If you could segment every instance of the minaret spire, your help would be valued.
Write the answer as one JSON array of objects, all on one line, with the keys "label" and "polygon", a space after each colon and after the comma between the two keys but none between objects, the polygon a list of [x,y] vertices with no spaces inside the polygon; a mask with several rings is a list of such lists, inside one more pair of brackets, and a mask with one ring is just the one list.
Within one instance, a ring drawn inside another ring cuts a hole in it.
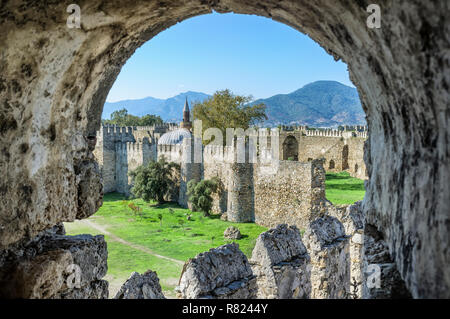
[{"label": "minaret spire", "polygon": [[192,126],[192,124],[190,121],[190,111],[187,96],[186,97],[186,98],[183,110],[183,121],[180,126],[189,130],[190,130]]},{"label": "minaret spire", "polygon": [[187,98],[187,95],[186,98],[184,106],[183,113],[186,112],[188,112],[189,114],[190,109],[189,111],[189,106]]}]

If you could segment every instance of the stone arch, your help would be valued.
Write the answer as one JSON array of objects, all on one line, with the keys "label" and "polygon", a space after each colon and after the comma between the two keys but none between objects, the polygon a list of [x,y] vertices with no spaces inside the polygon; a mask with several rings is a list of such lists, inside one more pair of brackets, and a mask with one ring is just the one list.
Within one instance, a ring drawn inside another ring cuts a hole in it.
[{"label": "stone arch", "polygon": [[346,170],[349,169],[348,156],[349,158],[349,149],[348,145],[344,145],[342,151],[342,170]]},{"label": "stone arch", "polygon": [[450,296],[449,258],[444,243],[448,237],[450,199],[444,193],[450,172],[448,90],[449,63],[446,57],[448,21],[446,14],[449,5],[444,1],[410,3],[406,0],[391,2],[382,8],[382,25],[380,29],[367,28],[366,1],[326,0],[301,1],[247,0],[188,1],[111,1],[81,0],[81,29],[68,29],[66,23],[67,15],[65,2],[44,6],[37,2],[8,1],[0,6],[2,35],[0,42],[2,48],[0,82],[0,166],[4,174],[0,183],[0,223],[8,226],[0,228],[0,247],[4,248],[57,223],[87,217],[97,210],[102,200],[98,171],[88,141],[99,126],[103,103],[123,64],[140,45],[168,27],[190,17],[214,11],[261,15],[286,24],[308,35],[336,58],[347,63],[352,80],[358,89],[366,115],[370,134],[366,144],[365,160],[369,178],[363,206],[367,222],[382,232],[401,275],[414,297]]},{"label": "stone arch", "polygon": [[291,160],[298,161],[298,152],[299,144],[297,140],[294,136],[290,135],[288,136],[287,136],[283,143],[282,148],[283,146],[283,160]]}]

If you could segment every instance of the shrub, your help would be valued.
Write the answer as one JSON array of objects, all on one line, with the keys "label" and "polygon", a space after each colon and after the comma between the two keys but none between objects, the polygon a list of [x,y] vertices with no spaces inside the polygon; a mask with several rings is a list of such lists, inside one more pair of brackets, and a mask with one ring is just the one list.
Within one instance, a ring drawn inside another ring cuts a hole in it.
[{"label": "shrub", "polygon": [[187,185],[187,193],[189,197],[189,200],[192,204],[194,210],[203,212],[206,217],[211,213],[213,199],[211,195],[218,191],[218,180],[214,178],[210,180],[204,180],[197,182],[194,180],[189,181]]},{"label": "shrub", "polygon": [[128,206],[132,211],[135,214],[133,215],[137,215],[141,217],[142,217],[142,208],[138,206],[137,206],[132,202],[131,201],[128,205]]}]

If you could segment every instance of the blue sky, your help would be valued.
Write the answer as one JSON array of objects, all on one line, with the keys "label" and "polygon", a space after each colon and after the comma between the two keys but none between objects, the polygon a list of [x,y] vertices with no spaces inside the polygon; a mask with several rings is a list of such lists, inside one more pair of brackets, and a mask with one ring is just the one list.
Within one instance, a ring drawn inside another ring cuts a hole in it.
[{"label": "blue sky", "polygon": [[288,26],[266,18],[249,15],[225,14],[214,13],[188,19],[162,32],[139,48],[123,67],[107,98],[108,103],[126,99],[137,99],[149,96],[160,98],[167,98],[188,91],[196,91],[211,94],[215,91],[227,88],[240,95],[251,95],[255,98],[266,98],[276,94],[289,93],[311,82],[318,80],[335,80],[352,87],[345,62],[336,61],[315,42],[307,36]]}]

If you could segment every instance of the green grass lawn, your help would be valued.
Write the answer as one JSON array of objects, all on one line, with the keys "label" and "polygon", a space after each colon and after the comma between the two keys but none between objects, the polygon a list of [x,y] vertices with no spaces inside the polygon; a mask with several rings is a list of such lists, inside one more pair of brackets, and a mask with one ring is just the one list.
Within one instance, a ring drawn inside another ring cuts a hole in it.
[{"label": "green grass lawn", "polygon": [[[234,241],[239,244],[241,250],[250,258],[256,239],[267,228],[251,223],[233,223],[220,220],[218,215],[204,217],[202,213],[190,211],[172,203],[168,203],[158,206],[147,203],[140,199],[126,200],[121,194],[113,193],[104,195],[104,203],[97,213],[87,220],[103,227],[112,234],[126,241],[143,246],[157,254],[179,260],[184,261],[212,248],[231,242],[224,239],[223,233],[226,228],[231,225],[238,227],[242,235],[241,239]],[[148,269],[156,271],[160,279],[161,285],[165,293],[173,296],[173,288],[177,285],[182,265],[154,256],[119,242],[106,235],[105,237],[108,244],[108,270],[107,279],[110,281],[112,296],[134,270],[142,273]],[[81,221],[65,224],[67,234],[72,235],[85,233],[100,234],[101,232],[87,225]],[[142,208],[142,215],[135,215],[127,205],[131,202]],[[160,213],[162,217],[162,221],[157,217]],[[187,218],[187,214],[191,215],[190,221]],[[183,226],[179,221],[184,221]]]},{"label": "green grass lawn", "polygon": [[334,204],[338,205],[345,204],[352,204],[357,201],[363,199],[365,192],[364,181],[350,176],[349,172],[342,172],[338,173],[326,173],[326,198]]}]

